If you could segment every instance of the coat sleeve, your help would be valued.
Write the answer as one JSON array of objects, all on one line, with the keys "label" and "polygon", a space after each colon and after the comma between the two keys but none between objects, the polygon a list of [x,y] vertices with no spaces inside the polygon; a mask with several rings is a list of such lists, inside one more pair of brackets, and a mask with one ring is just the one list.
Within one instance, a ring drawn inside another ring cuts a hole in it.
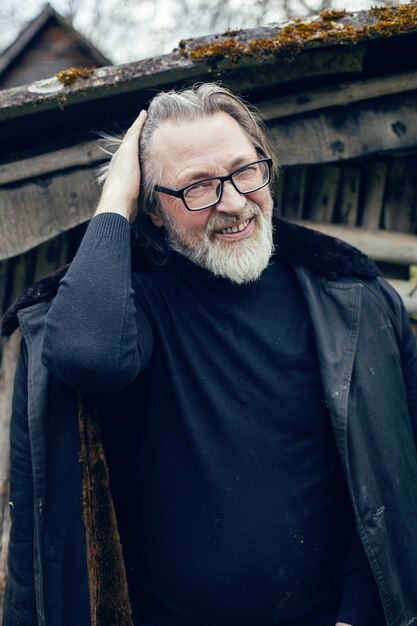
[{"label": "coat sleeve", "polygon": [[8,556],[8,576],[6,584],[4,603],[3,626],[34,626],[38,625],[35,596],[34,575],[34,512],[33,481],[27,407],[27,349],[23,340],[16,371],[13,397],[10,435],[11,445],[10,494],[11,520],[11,529]]},{"label": "coat sleeve", "polygon": [[90,223],[80,247],[68,271],[63,279],[46,319],[42,361],[51,372],[71,387],[89,395],[97,395],[116,392],[131,384],[138,374],[145,366],[150,356],[152,347],[152,331],[145,312],[135,303],[131,280],[130,237],[129,223],[124,217],[110,212],[95,216]]}]

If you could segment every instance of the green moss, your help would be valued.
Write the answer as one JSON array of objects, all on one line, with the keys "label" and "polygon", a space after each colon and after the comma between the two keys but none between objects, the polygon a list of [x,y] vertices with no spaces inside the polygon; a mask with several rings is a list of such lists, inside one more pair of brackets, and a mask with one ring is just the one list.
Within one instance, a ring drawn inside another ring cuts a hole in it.
[{"label": "green moss", "polygon": [[394,7],[371,8],[369,12],[373,17],[377,18],[377,22],[367,27],[368,36],[390,36],[396,34],[403,33],[417,29],[417,1],[407,5],[402,5]]},{"label": "green moss", "polygon": [[307,22],[297,18],[277,32],[276,37],[266,38],[255,38],[245,43],[237,42],[234,38],[240,31],[227,30],[223,35],[227,40],[219,38],[212,43],[187,50],[186,42],[180,42],[180,53],[190,58],[193,62],[206,62],[211,69],[216,69],[219,62],[227,59],[234,68],[242,58],[254,58],[261,61],[277,57],[291,58],[304,49],[328,45],[342,45],[353,44],[361,40],[371,39],[377,37],[386,37],[411,31],[417,29],[417,1],[410,4],[393,7],[373,8],[368,11],[368,23],[362,21],[356,26],[343,19],[349,16],[345,10],[325,10],[315,20]]},{"label": "green moss", "polygon": [[346,16],[347,15],[347,11],[343,9],[337,10],[339,9],[326,9],[319,13],[320,17],[324,20],[335,20]]},{"label": "green moss", "polygon": [[82,67],[76,68],[73,67],[66,69],[59,72],[55,75],[60,82],[67,86],[73,84],[78,78],[85,79],[90,77],[95,71],[95,67]]},{"label": "green moss", "polygon": [[223,32],[221,36],[235,36],[244,31],[241,30],[243,29],[235,29],[227,28],[226,31]]},{"label": "green moss", "polygon": [[242,55],[244,50],[244,45],[236,42],[232,39],[224,41],[216,41],[206,46],[201,46],[189,52],[189,56],[192,61],[205,61],[208,65],[210,69],[216,69],[219,62],[225,59],[228,59],[232,67],[236,66]]}]

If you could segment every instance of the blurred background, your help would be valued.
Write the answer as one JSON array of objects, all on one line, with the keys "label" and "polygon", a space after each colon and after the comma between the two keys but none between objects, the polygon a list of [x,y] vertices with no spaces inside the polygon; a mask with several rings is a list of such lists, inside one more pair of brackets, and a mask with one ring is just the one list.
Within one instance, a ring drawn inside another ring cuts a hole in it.
[{"label": "blurred background", "polygon": [[[67,0],[55,0],[50,4],[56,11],[70,20],[73,27],[91,42],[114,64],[126,63],[149,57],[171,52],[182,39],[220,32],[229,27],[233,29],[248,28],[275,22],[282,22],[289,18],[313,15],[325,9],[336,8],[354,11],[376,6],[390,6],[396,3],[385,0],[351,0],[348,4],[343,0]],[[13,0],[2,0],[0,4],[0,54],[45,7],[43,0],[28,0],[24,3],[17,3]]]}]

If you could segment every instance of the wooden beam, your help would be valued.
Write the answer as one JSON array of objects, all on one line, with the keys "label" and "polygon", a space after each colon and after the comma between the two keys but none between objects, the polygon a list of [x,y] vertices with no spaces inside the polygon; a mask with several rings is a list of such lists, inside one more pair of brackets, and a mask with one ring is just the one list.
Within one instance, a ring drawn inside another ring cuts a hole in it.
[{"label": "wooden beam", "polygon": [[70,168],[88,165],[97,164],[107,158],[106,154],[101,150],[96,140],[81,143],[77,145],[53,151],[32,157],[9,163],[0,164],[0,186],[64,170]]},{"label": "wooden beam", "polygon": [[[319,114],[311,112],[307,118],[287,119],[282,123],[271,121],[271,131],[281,165],[285,166],[338,161],[381,151],[395,150],[417,146],[417,91],[413,91],[405,98],[397,99],[391,104],[384,101],[364,104],[360,109],[347,107],[338,111],[334,109]],[[9,163],[0,164],[0,186],[43,175],[75,167],[97,164],[105,159],[106,155],[100,150],[97,140],[93,140]]]},{"label": "wooden beam", "polygon": [[[117,95],[154,89],[162,89],[168,84],[213,80],[212,66],[213,56],[209,54],[206,60],[192,61],[189,56],[193,49],[220,43],[217,35],[193,39],[188,51],[177,50],[172,53],[118,66],[99,68],[87,78],[75,80],[71,85],[65,85],[55,77],[0,92],[0,122],[33,114],[34,108],[39,112],[68,108],[78,104],[94,101],[100,106],[99,101]],[[286,82],[320,76],[344,73],[359,73],[362,69],[366,46],[366,42],[359,42],[353,47],[324,45],[307,49],[289,59],[284,53],[280,59],[266,53],[260,59],[257,53],[244,55],[236,68],[226,54],[222,61],[220,55],[216,70],[222,73],[222,80],[234,90],[245,91],[251,84],[267,86],[278,81]],[[245,45],[260,37],[274,41],[277,30],[275,26],[244,30],[239,37]],[[229,42],[231,37],[225,36],[224,41]]]},{"label": "wooden beam", "polygon": [[70,171],[50,178],[44,178],[28,182],[18,187],[5,188],[1,191],[0,214],[0,260],[12,257],[29,250],[67,230],[90,219],[93,213],[100,191],[95,179],[95,174],[94,170],[83,169]]},{"label": "wooden beam", "polygon": [[271,124],[271,133],[280,164],[284,166],[338,162],[385,151],[397,151],[404,148],[417,147],[417,90],[406,94],[355,104],[345,108],[336,108],[295,118],[287,118]]},{"label": "wooden beam", "polygon": [[360,101],[387,96],[391,94],[403,93],[417,89],[417,72],[413,71],[400,74],[392,74],[384,77],[374,78],[345,83],[338,83],[334,86],[302,91],[297,90],[297,92],[288,96],[258,102],[257,106],[267,120],[274,120],[284,117],[302,114],[322,109],[348,105]]},{"label": "wooden beam", "polygon": [[289,83],[307,78],[310,80],[318,77],[344,74],[357,75],[363,70],[363,61],[365,54],[365,47],[363,43],[351,48],[331,48],[311,49],[306,53],[302,53],[294,57],[289,63],[287,58],[276,58],[256,60],[244,58],[234,70],[228,71],[229,62],[222,61],[218,67],[223,73],[223,81],[231,90],[240,93],[248,93],[255,92],[261,88],[280,86],[281,91]]},{"label": "wooden beam", "polygon": [[368,230],[361,228],[355,228],[325,223],[318,223],[302,220],[294,220],[299,224],[331,236],[339,238],[359,249],[376,261],[389,262],[400,264],[411,265],[417,264],[417,236],[408,234],[398,233],[382,230]]}]

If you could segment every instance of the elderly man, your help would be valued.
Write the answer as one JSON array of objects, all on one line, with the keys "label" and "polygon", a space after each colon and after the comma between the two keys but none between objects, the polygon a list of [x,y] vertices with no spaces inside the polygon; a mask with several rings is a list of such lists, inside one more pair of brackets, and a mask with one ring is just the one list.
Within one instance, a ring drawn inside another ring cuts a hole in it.
[{"label": "elderly man", "polygon": [[[400,299],[380,277],[374,264],[348,245],[273,217],[270,183],[276,162],[257,114],[220,85],[206,84],[182,91],[158,94],[132,125],[111,161],[101,199],[78,252],[49,307],[57,275],[21,299],[5,321],[11,328],[16,310],[24,337],[17,375],[12,428],[12,475],[13,520],[4,624],[179,626],[381,626],[405,626],[417,620],[417,461],[415,439],[417,424],[417,349]],[[109,468],[108,477],[97,425],[100,420]],[[136,224],[132,273],[130,224]],[[109,478],[115,506],[109,496]]]}]

